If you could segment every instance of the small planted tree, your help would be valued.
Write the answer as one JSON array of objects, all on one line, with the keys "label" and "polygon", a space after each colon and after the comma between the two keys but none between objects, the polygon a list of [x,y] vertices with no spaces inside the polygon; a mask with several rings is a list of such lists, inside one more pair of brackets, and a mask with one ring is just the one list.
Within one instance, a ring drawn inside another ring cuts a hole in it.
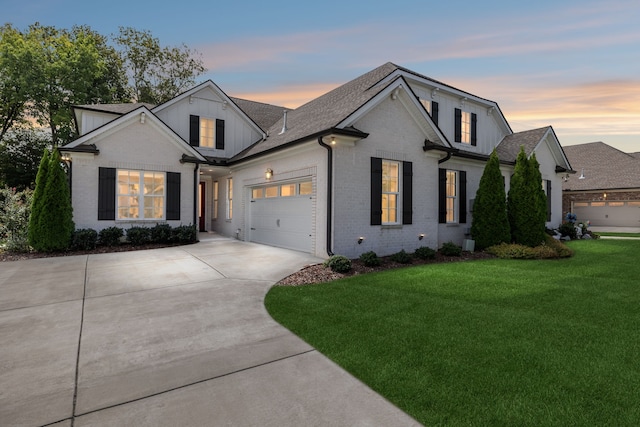
[{"label": "small planted tree", "polygon": [[28,231],[28,244],[34,248],[40,246],[39,238],[43,234],[40,228],[40,222],[41,214],[43,211],[43,196],[48,174],[50,160],[49,151],[45,148],[41,159],[36,177],[36,184],[32,200]]},{"label": "small planted tree", "polygon": [[542,186],[542,177],[540,171],[540,165],[536,158],[535,153],[533,153],[529,160],[528,165],[529,166],[528,181],[527,181],[530,186],[530,192],[531,196],[534,200],[534,209],[532,213],[535,217],[532,223],[530,232],[532,235],[532,241],[537,241],[539,244],[545,240],[545,225],[547,217],[547,197]]},{"label": "small planted tree", "polygon": [[[513,242],[532,247],[539,246],[544,240],[544,225],[546,216],[540,216],[539,209],[540,204],[538,190],[542,191],[542,184],[536,160],[533,167],[521,146],[516,162],[508,196],[508,202],[507,209]],[[537,176],[532,170],[538,170]]]},{"label": "small planted tree", "polygon": [[507,204],[503,178],[500,171],[498,155],[494,149],[485,167],[483,174],[481,178],[473,207],[473,214],[471,230],[472,237],[475,241],[475,245],[478,249],[482,249],[505,242],[509,243],[511,239],[511,235],[509,221],[507,215]]},{"label": "small planted tree", "polygon": [[[59,251],[67,249],[70,244],[74,229],[69,188],[66,174],[62,166],[59,152],[55,150],[50,159],[44,189],[41,195],[41,199],[38,203],[34,202],[34,208],[37,212],[37,220],[34,231],[30,230],[30,243],[33,248],[39,251]],[[37,182],[36,192],[42,184],[42,179],[39,184]]]}]

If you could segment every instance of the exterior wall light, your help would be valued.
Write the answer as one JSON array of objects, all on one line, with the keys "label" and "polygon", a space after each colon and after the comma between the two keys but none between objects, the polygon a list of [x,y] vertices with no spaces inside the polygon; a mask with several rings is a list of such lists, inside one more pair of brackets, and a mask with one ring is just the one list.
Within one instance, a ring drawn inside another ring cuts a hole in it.
[{"label": "exterior wall light", "polygon": [[426,234],[422,233],[418,235],[418,239],[421,240],[423,240],[425,236],[425,235]]},{"label": "exterior wall light", "polygon": [[331,138],[331,145],[335,145],[336,143],[336,139],[333,135]]},{"label": "exterior wall light", "polygon": [[140,123],[143,124],[145,123],[146,114],[143,111],[140,115]]},{"label": "exterior wall light", "polygon": [[365,237],[361,237],[363,236],[359,237],[357,243],[360,244],[365,240]]},{"label": "exterior wall light", "polygon": [[271,168],[267,168],[265,172],[265,178],[268,180],[272,178],[273,176],[273,170]]}]

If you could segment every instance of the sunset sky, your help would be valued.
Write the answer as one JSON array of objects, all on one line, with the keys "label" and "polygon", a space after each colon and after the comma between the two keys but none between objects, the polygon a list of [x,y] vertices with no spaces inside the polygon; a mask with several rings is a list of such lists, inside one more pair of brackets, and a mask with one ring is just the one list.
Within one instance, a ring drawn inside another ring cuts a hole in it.
[{"label": "sunset sky", "polygon": [[399,0],[388,2],[329,0],[313,2],[283,0],[271,1],[126,1],[92,2],[72,0],[0,0],[0,23],[10,23],[23,30],[34,22],[68,29],[75,25],[88,25],[103,35],[115,33],[121,25],[151,32],[164,45],[185,44],[201,53],[208,71],[199,81],[211,79],[229,95],[290,107],[295,107],[386,62],[390,61],[458,88],[497,102],[515,132],[552,124],[562,145],[601,141],[627,152],[640,152],[640,2],[636,0],[540,0],[533,2],[487,0],[483,2],[459,1]]}]

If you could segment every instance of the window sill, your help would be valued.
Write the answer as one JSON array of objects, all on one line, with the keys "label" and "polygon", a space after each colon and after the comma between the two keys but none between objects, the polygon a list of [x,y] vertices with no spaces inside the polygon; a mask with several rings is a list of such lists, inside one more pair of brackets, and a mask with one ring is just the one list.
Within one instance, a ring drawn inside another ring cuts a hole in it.
[{"label": "window sill", "polygon": [[381,227],[383,229],[400,229],[404,226],[401,224],[382,224]]}]

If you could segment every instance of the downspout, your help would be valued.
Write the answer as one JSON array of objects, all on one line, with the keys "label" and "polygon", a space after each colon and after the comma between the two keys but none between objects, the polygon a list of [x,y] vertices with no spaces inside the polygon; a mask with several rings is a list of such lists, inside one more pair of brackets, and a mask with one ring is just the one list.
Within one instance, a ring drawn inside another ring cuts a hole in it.
[{"label": "downspout", "polygon": [[318,136],[318,144],[327,149],[327,210],[326,233],[326,250],[329,257],[333,256],[332,247],[332,204],[333,190],[332,186],[333,168],[333,155],[331,146],[324,143],[321,136]]}]

